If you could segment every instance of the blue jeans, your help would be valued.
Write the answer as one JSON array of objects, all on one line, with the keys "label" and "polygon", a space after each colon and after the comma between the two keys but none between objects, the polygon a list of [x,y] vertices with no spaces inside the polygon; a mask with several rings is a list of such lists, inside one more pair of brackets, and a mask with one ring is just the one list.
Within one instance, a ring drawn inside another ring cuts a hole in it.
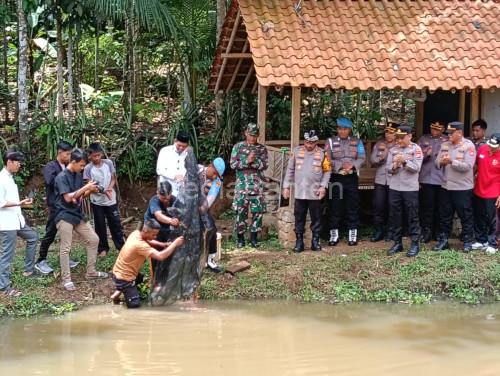
[{"label": "blue jeans", "polygon": [[10,277],[12,261],[14,257],[16,249],[17,235],[26,241],[25,260],[24,271],[27,273],[31,273],[34,269],[36,248],[38,240],[38,236],[36,232],[28,226],[26,226],[19,230],[5,231],[0,231],[0,291],[4,291],[9,290],[11,286]]}]

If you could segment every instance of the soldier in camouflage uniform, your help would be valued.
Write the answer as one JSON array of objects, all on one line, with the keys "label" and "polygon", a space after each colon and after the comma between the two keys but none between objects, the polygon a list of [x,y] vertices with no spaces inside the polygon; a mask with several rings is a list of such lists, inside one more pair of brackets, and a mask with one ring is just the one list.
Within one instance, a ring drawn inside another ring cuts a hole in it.
[{"label": "soldier in camouflage uniform", "polygon": [[388,227],[385,233],[385,229],[388,217],[388,205],[389,183],[388,176],[385,165],[390,149],[396,145],[395,138],[395,134],[397,130],[398,124],[388,122],[384,130],[384,137],[376,142],[372,151],[370,158],[372,166],[377,167],[375,178],[373,201],[373,220],[375,229],[370,241],[375,242],[381,241],[385,236],[388,241],[392,237],[390,228]]},{"label": "soldier in camouflage uniform", "polygon": [[330,165],[328,159],[326,158],[324,150],[317,146],[318,138],[315,131],[312,130],[304,134],[305,144],[295,148],[288,162],[286,174],[283,183],[283,197],[287,200],[290,196],[290,186],[294,186],[295,203],[294,207],[296,242],[294,249],[295,252],[303,252],[305,247],[303,238],[307,213],[309,211],[311,222],[312,239],[311,248],[314,251],[321,251],[320,241],[321,221],[321,202],[326,193],[330,177]]},{"label": "soldier in camouflage uniform", "polygon": [[252,247],[258,247],[257,237],[262,228],[262,220],[265,209],[264,198],[264,172],[268,166],[268,155],[266,147],[256,142],[259,134],[259,129],[257,125],[253,123],[249,123],[245,133],[246,140],[235,145],[232,150],[230,162],[230,167],[236,171],[236,179],[235,194],[233,202],[233,208],[236,212],[236,220],[235,227],[238,238],[238,246],[241,247],[245,246],[245,234],[247,227],[248,209],[252,214],[252,223],[250,227],[250,231],[251,235],[250,239]]},{"label": "soldier in camouflage uniform", "polygon": [[357,244],[357,230],[359,222],[359,195],[358,176],[361,165],[364,163],[366,156],[365,150],[361,140],[351,135],[353,124],[348,118],[337,118],[337,136],[328,139],[325,146],[325,152],[332,168],[330,182],[329,196],[330,210],[330,236],[329,245],[333,246],[337,244],[339,240],[339,230],[341,219],[342,205],[346,205],[346,221],[349,233],[348,245],[353,246]]},{"label": "soldier in camouflage uniform", "polygon": [[437,236],[439,232],[439,225],[440,221],[439,214],[439,194],[443,180],[443,170],[435,165],[435,161],[439,152],[441,145],[448,140],[447,136],[443,135],[445,128],[444,124],[437,121],[430,125],[431,134],[422,135],[418,143],[422,150],[423,156],[423,161],[419,176],[419,181],[421,185],[419,194],[420,208],[420,223],[422,231],[422,242],[429,243],[433,236]]}]

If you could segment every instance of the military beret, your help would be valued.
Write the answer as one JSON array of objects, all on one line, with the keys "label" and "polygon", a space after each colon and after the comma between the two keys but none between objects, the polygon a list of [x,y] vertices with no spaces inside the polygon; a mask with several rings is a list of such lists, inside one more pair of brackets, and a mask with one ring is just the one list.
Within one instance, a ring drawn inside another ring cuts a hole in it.
[{"label": "military beret", "polygon": [[306,141],[315,142],[319,140],[319,139],[315,130],[311,130],[309,131],[304,133],[304,138]]},{"label": "military beret", "polygon": [[385,127],[384,130],[384,132],[393,134],[397,132],[397,128],[399,127],[399,124],[392,122],[388,122]]},{"label": "military beret", "polygon": [[337,126],[344,128],[353,128],[353,123],[348,119],[344,117],[341,117],[336,120]]},{"label": "military beret", "polygon": [[458,121],[456,121],[448,123],[447,131],[449,132],[453,132],[459,130],[463,131],[464,129],[464,125],[463,123]]},{"label": "military beret", "polygon": [[489,139],[486,143],[491,147],[496,148],[500,146],[500,133],[495,133],[491,135]]},{"label": "military beret", "polygon": [[403,124],[399,126],[395,134],[400,136],[404,136],[412,133],[412,128],[409,126],[405,124]]},{"label": "military beret", "polygon": [[259,128],[257,124],[253,123],[248,123],[246,130],[250,135],[257,136],[259,135]]},{"label": "military beret", "polygon": [[430,128],[436,130],[443,130],[445,129],[445,125],[441,122],[439,121],[437,121],[430,124]]}]

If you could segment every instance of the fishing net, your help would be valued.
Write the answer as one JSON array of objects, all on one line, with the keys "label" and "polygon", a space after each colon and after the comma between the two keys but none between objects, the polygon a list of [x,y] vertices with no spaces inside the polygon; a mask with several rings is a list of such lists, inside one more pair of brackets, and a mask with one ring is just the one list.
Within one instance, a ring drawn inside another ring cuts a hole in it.
[{"label": "fishing net", "polygon": [[186,171],[185,180],[172,207],[168,209],[168,216],[180,219],[180,226],[171,230],[171,240],[183,235],[185,239],[184,244],[176,249],[172,256],[166,260],[155,263],[153,274],[150,302],[154,306],[170,304],[180,299],[188,299],[192,297],[199,285],[206,258],[206,248],[204,242],[204,231],[208,207],[206,197],[201,190],[197,161],[190,147],[185,161]]}]

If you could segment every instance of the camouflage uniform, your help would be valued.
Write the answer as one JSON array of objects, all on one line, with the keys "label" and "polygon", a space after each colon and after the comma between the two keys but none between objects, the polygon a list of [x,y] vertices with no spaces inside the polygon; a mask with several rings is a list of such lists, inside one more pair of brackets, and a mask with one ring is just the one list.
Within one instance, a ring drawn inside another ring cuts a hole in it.
[{"label": "camouflage uniform", "polygon": [[[261,144],[249,145],[245,141],[236,144],[233,148],[231,154],[230,165],[232,169],[236,170],[236,179],[235,194],[233,202],[233,208],[236,212],[236,218],[235,229],[238,234],[242,234],[246,232],[247,227],[248,209],[252,214],[252,223],[249,230],[254,234],[262,230],[262,220],[265,209],[265,204],[263,199],[264,189],[263,172],[268,168],[268,155],[266,147]],[[252,163],[248,163],[247,158],[252,151],[255,155],[255,159]]]}]

